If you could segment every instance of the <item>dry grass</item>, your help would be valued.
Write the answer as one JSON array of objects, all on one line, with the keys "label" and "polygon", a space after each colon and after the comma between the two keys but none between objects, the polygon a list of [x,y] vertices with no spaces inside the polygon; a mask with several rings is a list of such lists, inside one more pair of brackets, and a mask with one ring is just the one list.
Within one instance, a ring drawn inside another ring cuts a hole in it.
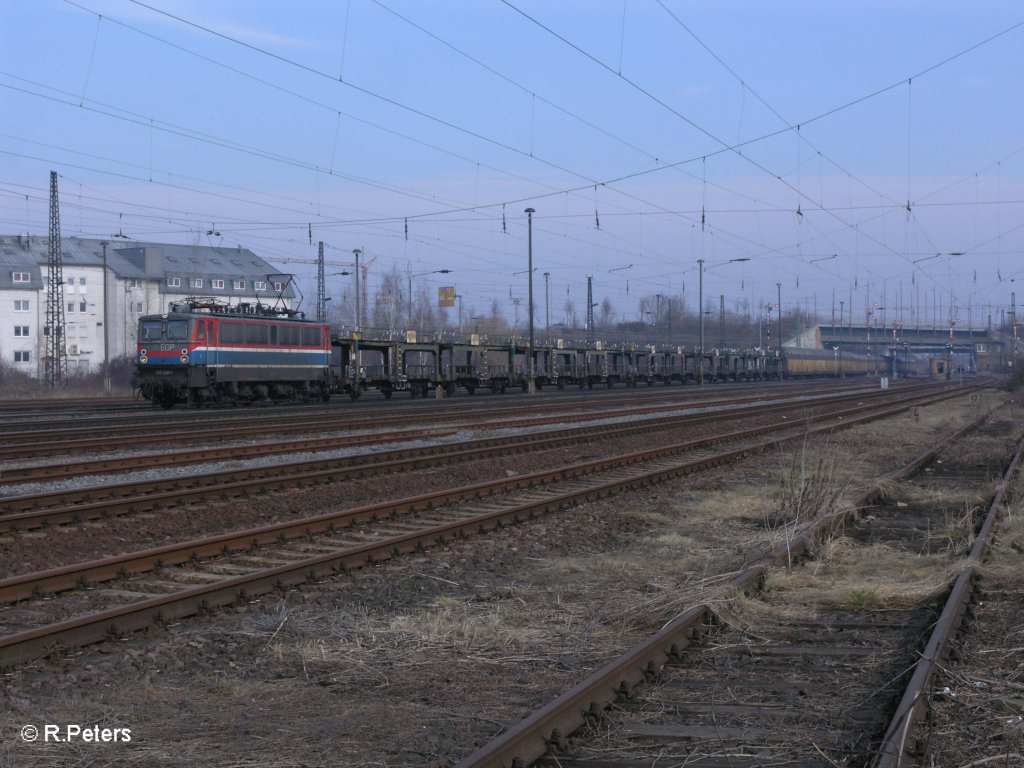
[{"label": "dry grass", "polygon": [[[771,574],[767,601],[721,595],[736,570],[806,523],[836,507],[853,484],[895,468],[915,438],[914,452],[979,411],[965,401],[925,408],[884,424],[868,425],[745,462],[741,473],[713,473],[593,505],[570,526],[526,529],[551,548],[534,549],[520,528],[498,535],[492,550],[478,542],[459,544],[416,561],[387,564],[320,587],[290,593],[287,601],[260,603],[244,613],[219,615],[204,647],[219,649],[205,655],[184,645],[155,657],[162,670],[77,688],[67,700],[49,702],[52,713],[125,721],[117,711],[101,712],[105,701],[134,709],[127,721],[141,730],[136,764],[282,765],[453,763],[467,745],[487,739],[501,724],[521,717],[616,653],[698,602],[709,602],[722,620],[743,630],[752,639],[778,620],[810,621],[819,607],[897,607],[933,594],[957,572],[949,556],[901,554],[879,547],[862,554],[851,541],[838,536],[821,543],[820,560],[789,574]],[[939,500],[951,512],[945,528],[954,533],[969,497]],[[614,521],[605,537],[579,539],[608,520]],[[1011,574],[1021,555],[1008,548],[1016,558],[989,566]],[[0,764],[15,753],[0,743]],[[1016,505],[1013,520],[1024,523],[1024,507]],[[251,724],[258,740],[238,730]],[[198,621],[185,637],[202,635]],[[85,764],[72,754],[63,764]]]},{"label": "dry grass", "polygon": [[863,546],[845,537],[836,537],[825,543],[814,562],[804,569],[772,570],[766,582],[766,594],[771,602],[797,603],[823,610],[867,610],[913,608],[944,592],[963,567],[962,561],[952,561],[946,554],[915,554],[896,550],[884,545]]}]

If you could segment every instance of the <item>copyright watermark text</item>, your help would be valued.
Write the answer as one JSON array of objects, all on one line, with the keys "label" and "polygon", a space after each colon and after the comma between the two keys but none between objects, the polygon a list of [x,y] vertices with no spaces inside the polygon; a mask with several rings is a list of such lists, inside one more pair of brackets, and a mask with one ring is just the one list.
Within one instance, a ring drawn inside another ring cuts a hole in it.
[{"label": "copyright watermark text", "polygon": [[96,725],[70,724],[63,725],[53,724],[44,724],[40,726],[28,723],[20,728],[20,737],[23,742],[66,743],[80,742],[85,743],[127,743],[131,741],[131,729],[123,727],[112,728]]}]

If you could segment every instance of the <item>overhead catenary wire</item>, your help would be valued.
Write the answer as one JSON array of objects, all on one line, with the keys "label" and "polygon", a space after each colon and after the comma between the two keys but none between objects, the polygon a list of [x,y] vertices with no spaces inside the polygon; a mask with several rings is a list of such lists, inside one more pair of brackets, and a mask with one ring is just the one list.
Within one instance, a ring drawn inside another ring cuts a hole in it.
[{"label": "overhead catenary wire", "polygon": [[[602,228],[608,227],[616,229],[613,223],[615,219],[625,216],[637,216],[642,220],[649,216],[655,216],[662,215],[662,212],[640,211],[633,212],[629,211],[611,211],[605,210],[605,206],[602,204],[600,212],[605,221],[600,222]],[[370,223],[370,217],[363,218],[357,214],[354,216],[342,216],[336,217],[336,219],[331,225],[337,224],[339,226],[344,226],[348,227],[357,226],[364,226]],[[805,252],[811,250],[812,241],[807,238],[817,238],[819,233],[807,233],[805,237],[803,234],[798,241],[797,245],[804,248]],[[437,211],[435,215],[446,216],[452,220],[468,220],[469,217],[460,216],[458,212],[446,211]],[[735,206],[722,205],[712,206],[705,205],[704,208],[709,213],[711,209],[724,210],[731,208],[735,208]],[[761,245],[768,243],[775,245],[777,244],[771,235],[767,239],[763,238],[757,238],[762,241]],[[337,128],[338,120],[338,113],[334,112],[331,116],[332,127]],[[472,212],[473,208],[479,210],[479,205],[480,201],[474,198],[472,202],[473,204],[468,212]],[[803,207],[803,213],[807,214],[816,209],[811,205],[807,205]],[[406,228],[408,220],[408,216],[403,216],[401,221],[400,228]],[[447,230],[442,231],[438,229],[438,233],[443,238],[447,239],[450,236]],[[683,209],[684,214],[686,209],[693,206],[677,206],[665,206],[669,208]],[[844,209],[829,205],[828,209],[832,211],[839,212]],[[728,224],[728,221],[720,218],[714,222],[719,225],[724,224]],[[922,223],[918,217],[914,217],[914,225],[919,227]],[[569,215],[576,215],[575,212],[567,210],[565,216],[567,222]],[[859,224],[863,225],[866,220],[858,216]],[[851,205],[846,208],[849,210],[853,210],[859,207]],[[331,145],[329,142],[327,148],[328,152],[325,153],[325,156],[330,153]],[[943,204],[955,204],[948,201],[939,201]],[[455,240],[461,239],[456,233],[452,232],[455,236]],[[765,211],[754,211],[759,214],[771,212]],[[147,135],[151,138],[153,134],[151,130]],[[844,215],[848,222],[851,221],[850,217]],[[826,205],[818,205],[819,208],[824,209]],[[297,220],[304,221],[306,217],[304,216]],[[436,211],[431,211],[426,215],[434,214]],[[209,216],[199,216],[199,218],[209,218]],[[597,222],[596,213],[594,219],[595,225]],[[830,228],[826,226],[822,230],[829,230]],[[261,217],[250,217],[255,220]],[[403,213],[409,213],[413,211],[403,211]],[[420,211],[415,211],[416,214],[423,213]],[[879,205],[878,210],[884,210]],[[279,222],[283,225],[286,225],[286,222]],[[274,217],[267,217],[268,221]],[[713,182],[716,182],[720,179],[714,179]],[[105,31],[110,31],[108,26]],[[407,226],[412,226],[411,221]],[[277,217],[283,219],[287,217]],[[906,248],[901,249],[906,252]],[[219,214],[216,218],[220,219]],[[170,194],[167,199],[170,200]],[[402,206],[407,208],[410,206]],[[744,88],[744,93],[747,91]],[[858,225],[855,222],[854,226]],[[673,214],[677,212],[672,211]],[[496,227],[495,231],[498,231]]]}]

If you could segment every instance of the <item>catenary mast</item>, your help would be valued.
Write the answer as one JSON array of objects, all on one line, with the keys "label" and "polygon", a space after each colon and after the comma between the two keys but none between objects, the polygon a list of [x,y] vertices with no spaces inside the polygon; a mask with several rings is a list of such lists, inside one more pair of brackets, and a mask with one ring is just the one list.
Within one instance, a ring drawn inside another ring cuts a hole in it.
[{"label": "catenary mast", "polygon": [[59,210],[57,172],[50,171],[50,201],[47,298],[45,335],[46,333],[45,376],[46,385],[56,387],[62,385],[67,376],[67,358],[65,340],[64,287],[62,269],[62,255]]}]

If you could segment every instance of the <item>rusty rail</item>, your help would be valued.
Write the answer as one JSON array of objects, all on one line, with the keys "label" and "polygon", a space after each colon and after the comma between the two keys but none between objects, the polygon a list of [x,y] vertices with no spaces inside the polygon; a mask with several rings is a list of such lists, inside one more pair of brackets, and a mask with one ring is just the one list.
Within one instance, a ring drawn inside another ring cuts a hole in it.
[{"label": "rusty rail", "polygon": [[[270,467],[233,469],[173,478],[148,480],[10,497],[0,499],[0,531],[22,530],[179,505],[183,503],[244,495],[248,493],[337,481],[354,476],[363,477],[482,458],[491,453],[544,449],[576,441],[582,436],[608,438],[646,431],[672,428],[682,423],[691,425],[789,410],[809,406],[807,401],[767,406],[682,417],[673,416],[627,424],[580,427],[452,444],[369,453],[344,458],[318,459],[280,464]],[[911,394],[895,401],[897,407],[930,402],[943,395],[928,392]],[[844,418],[875,407],[871,405],[860,405],[831,415]],[[813,405],[829,405],[849,399],[841,396]]]},{"label": "rusty rail", "polygon": [[922,739],[909,743],[914,730],[926,716],[928,705],[928,696],[934,676],[948,656],[950,641],[954,638],[971,603],[979,567],[984,557],[1009,484],[1018,469],[1024,453],[1024,440],[1018,446],[1014,456],[1000,483],[967,559],[966,564],[959,574],[932,633],[897,708],[896,713],[885,733],[879,752],[878,768],[898,768],[905,765],[919,765],[925,751]]},{"label": "rusty rail", "polygon": [[[510,768],[530,765],[613,701],[608,692],[627,694],[636,685],[694,642],[696,625],[713,621],[713,610],[705,604],[693,607],[659,632],[586,678],[571,689],[459,762],[455,768]],[[759,588],[770,566],[789,562],[803,554],[814,539],[831,531],[847,517],[868,504],[882,493],[886,483],[914,472],[934,457],[938,451],[984,423],[992,415],[989,411],[888,475],[861,494],[850,508],[822,520],[760,562],[747,568],[729,583],[727,590],[733,593],[748,593]]]},{"label": "rusty rail", "polygon": [[[619,491],[733,461],[776,444],[801,438],[810,433],[831,431],[876,419],[911,406],[902,405],[811,429],[792,428],[790,434],[695,461],[684,462],[562,494],[414,532],[234,578],[0,638],[0,666],[12,666],[46,654],[59,647],[86,644],[221,605],[382,559],[456,537],[490,529],[506,521],[519,520],[547,511],[603,497]],[[496,483],[478,484],[446,493],[430,494],[389,505],[374,506],[192,542],[14,578],[0,582],[5,600],[25,599],[39,591],[54,591],[152,569],[161,564],[245,549],[257,543],[279,541],[287,528],[295,536],[333,528],[346,518],[368,520],[406,509],[427,509],[457,498],[474,498],[497,487],[523,488],[599,465],[610,468],[670,455],[670,449],[663,448],[516,478]]]}]

